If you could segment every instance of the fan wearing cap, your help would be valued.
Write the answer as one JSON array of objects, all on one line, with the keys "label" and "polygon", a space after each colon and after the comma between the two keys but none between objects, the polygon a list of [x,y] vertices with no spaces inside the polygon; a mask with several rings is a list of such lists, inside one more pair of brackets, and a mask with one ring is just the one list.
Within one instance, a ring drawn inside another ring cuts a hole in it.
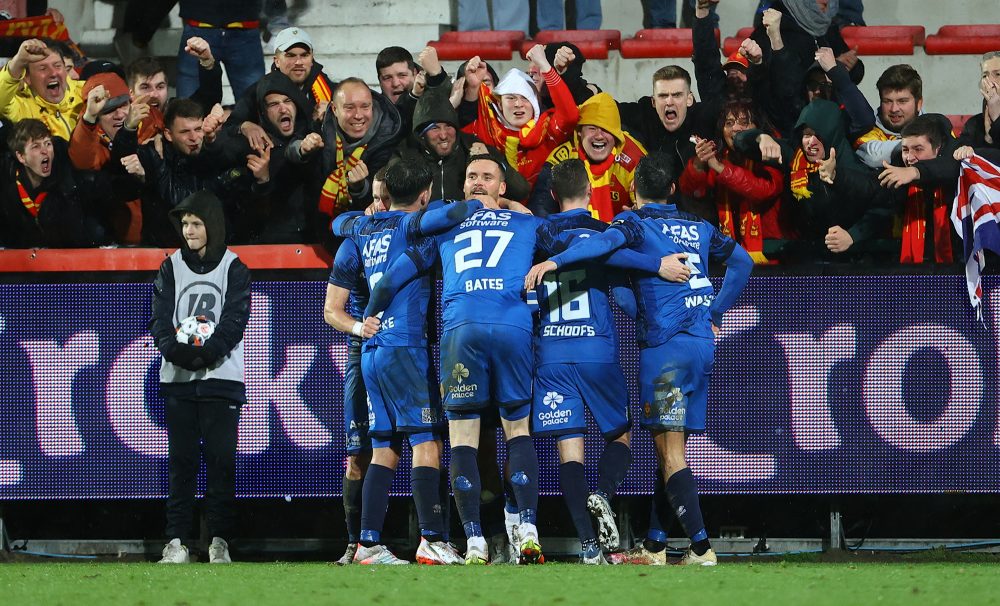
[{"label": "fan wearing cap", "polygon": [[602,92],[590,98],[579,107],[580,119],[572,140],[561,145],[552,152],[535,185],[528,207],[537,216],[545,216],[559,212],[561,208],[551,192],[552,168],[558,164],[574,158],[583,161],[591,184],[591,195],[588,209],[595,218],[608,223],[626,207],[631,207],[630,193],[634,172],[640,159],[646,155],[646,150],[636,139],[622,129],[620,116],[614,100],[609,94]]},{"label": "fan wearing cap", "polygon": [[[332,99],[336,84],[324,73],[322,65],[315,61],[313,51],[314,47],[311,38],[304,29],[297,27],[290,27],[284,29],[273,38],[275,49],[271,71],[279,71],[288,77],[302,91],[309,103],[310,116],[322,116]],[[262,151],[264,141],[271,143],[258,119],[262,108],[258,104],[257,87],[251,87],[242,94],[227,122],[245,136],[255,150]]]},{"label": "fan wearing cap", "polygon": [[528,52],[527,57],[541,72],[555,107],[545,112],[540,112],[537,92],[529,76],[519,69],[510,69],[492,91],[481,83],[482,77],[478,69],[479,58],[475,57],[468,62],[465,73],[466,99],[478,94],[478,116],[476,121],[466,126],[463,131],[476,135],[487,144],[503,151],[507,160],[530,184],[534,184],[550,153],[571,137],[579,118],[579,111],[567,86],[545,56],[545,46],[538,44]]},{"label": "fan wearing cap", "polygon": [[85,98],[81,92],[83,84],[77,80],[67,79],[68,71],[61,55],[40,40],[32,39],[23,42],[14,57],[0,69],[0,116],[4,121],[15,122],[27,118],[34,118],[42,121],[49,129],[52,135],[68,141],[75,125],[84,108]]},{"label": "fan wearing cap", "polygon": [[[102,72],[89,77],[82,91],[87,101],[85,112],[73,131],[69,147],[69,156],[74,167],[79,170],[102,171],[112,177],[123,176],[122,170],[129,170],[125,159],[120,156],[114,162],[110,162],[115,142],[126,135],[125,130],[138,131],[139,138],[148,139],[156,135],[156,125],[151,121],[144,121],[149,115],[150,107],[145,96],[132,102],[127,85],[120,76],[112,72]],[[124,200],[123,206],[114,208],[108,220],[115,238],[120,244],[135,245],[141,243],[142,219],[141,202],[136,195],[136,199]],[[139,167],[138,159],[133,155],[126,160],[134,167]]]}]

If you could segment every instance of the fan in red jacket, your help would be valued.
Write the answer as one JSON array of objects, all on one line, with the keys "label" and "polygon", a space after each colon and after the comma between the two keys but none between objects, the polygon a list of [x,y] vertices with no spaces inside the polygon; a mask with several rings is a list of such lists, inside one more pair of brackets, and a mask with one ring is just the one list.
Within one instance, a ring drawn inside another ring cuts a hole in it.
[{"label": "fan in red jacket", "polygon": [[698,198],[714,196],[717,208],[719,228],[722,233],[735,239],[749,252],[755,263],[770,263],[763,253],[764,239],[787,239],[791,233],[781,212],[781,194],[784,187],[784,176],[780,170],[744,157],[734,150],[733,141],[736,133],[753,128],[768,128],[760,123],[766,119],[757,116],[751,103],[743,101],[732,101],[723,106],[716,132],[725,145],[720,152],[715,141],[697,138],[694,157],[689,160],[680,179],[681,193]]},{"label": "fan in red jacket", "polygon": [[462,130],[477,136],[488,145],[498,148],[504,153],[509,163],[533,186],[550,153],[557,147],[570,138],[579,118],[579,111],[568,87],[546,58],[543,45],[537,45],[528,52],[528,58],[541,72],[554,104],[553,108],[543,113],[539,112],[538,94],[529,76],[520,70],[511,68],[492,91],[481,82],[480,58],[475,56],[468,62],[465,74],[467,95],[477,90],[478,98],[477,119]]}]

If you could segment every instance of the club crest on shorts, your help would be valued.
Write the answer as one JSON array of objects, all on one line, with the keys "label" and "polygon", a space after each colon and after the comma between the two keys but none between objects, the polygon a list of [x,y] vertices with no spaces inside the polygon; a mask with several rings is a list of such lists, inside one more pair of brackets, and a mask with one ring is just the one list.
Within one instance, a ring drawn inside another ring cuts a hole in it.
[{"label": "club crest on shorts", "polygon": [[561,404],[564,400],[563,396],[557,392],[551,391],[547,392],[543,399],[543,404],[554,410]]}]

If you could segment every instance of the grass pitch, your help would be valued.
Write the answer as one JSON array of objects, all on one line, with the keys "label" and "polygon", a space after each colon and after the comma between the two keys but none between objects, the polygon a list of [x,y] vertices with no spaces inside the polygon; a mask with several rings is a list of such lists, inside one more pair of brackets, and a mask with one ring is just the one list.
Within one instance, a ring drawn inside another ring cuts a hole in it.
[{"label": "grass pitch", "polygon": [[1000,604],[1000,564],[995,557],[951,557],[946,561],[849,562],[737,561],[712,568],[589,566],[555,563],[532,567],[338,567],[323,563],[236,563],[227,567],[202,564],[163,566],[151,563],[0,563],[0,592],[4,604],[228,604],[255,606],[262,604],[383,604],[397,606],[463,606],[467,604],[600,604],[606,606],[674,604],[844,605],[861,604],[952,604],[975,605]]}]

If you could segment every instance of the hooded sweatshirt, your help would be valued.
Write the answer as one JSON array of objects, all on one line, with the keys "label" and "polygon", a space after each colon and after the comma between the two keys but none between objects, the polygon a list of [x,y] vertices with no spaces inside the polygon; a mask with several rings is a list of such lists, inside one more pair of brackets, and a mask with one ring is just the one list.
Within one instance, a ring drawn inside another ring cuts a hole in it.
[{"label": "hooded sweatshirt", "polygon": [[536,208],[550,210],[556,207],[549,188],[551,166],[573,158],[579,158],[586,167],[592,190],[589,209],[593,217],[608,223],[630,202],[630,190],[637,164],[646,154],[645,148],[627,132],[623,131],[617,105],[610,95],[602,92],[590,98],[579,107],[580,117],[579,126],[592,125],[611,133],[615,141],[614,147],[608,157],[600,163],[592,163],[583,149],[579,129],[575,131],[572,140],[556,148],[547,160],[546,184],[542,184],[541,177],[535,189],[531,204],[533,212]]},{"label": "hooded sweatshirt", "polygon": [[[162,354],[160,378],[162,393],[177,397],[199,397],[246,402],[243,374],[243,338],[250,312],[250,272],[236,255],[225,246],[225,219],[221,203],[215,195],[206,191],[199,191],[184,200],[170,212],[170,220],[181,233],[181,219],[187,214],[193,214],[205,223],[207,235],[206,253],[201,257],[185,244],[164,261],[154,282],[153,304],[150,328],[155,344]],[[215,332],[201,348],[176,342],[176,328],[184,318],[203,314],[216,324]]]}]

